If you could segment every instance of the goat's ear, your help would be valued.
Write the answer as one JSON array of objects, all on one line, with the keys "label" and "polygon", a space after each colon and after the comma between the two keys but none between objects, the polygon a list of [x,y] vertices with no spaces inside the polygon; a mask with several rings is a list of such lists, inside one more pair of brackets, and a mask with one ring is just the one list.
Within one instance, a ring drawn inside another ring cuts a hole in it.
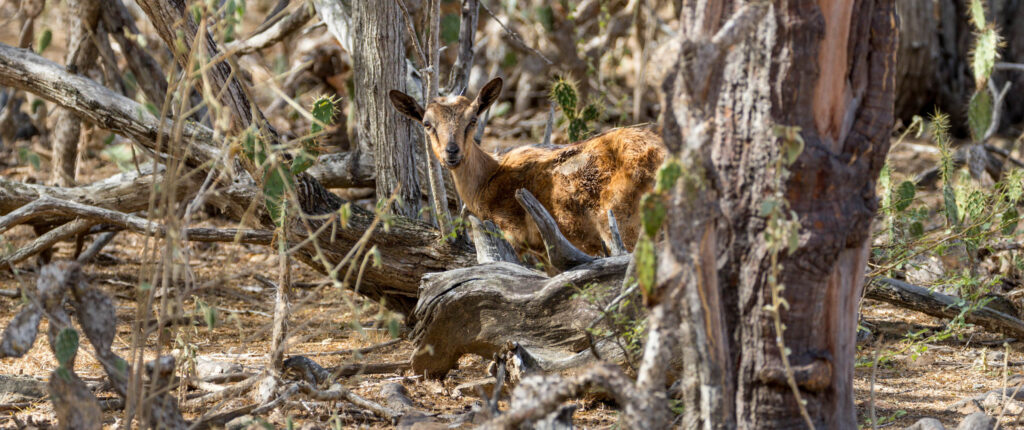
[{"label": "goat's ear", "polygon": [[503,84],[503,80],[499,77],[488,82],[480,91],[474,103],[476,105],[477,115],[481,114],[497,100],[501,93]]},{"label": "goat's ear", "polygon": [[391,90],[389,93],[389,97],[391,102],[397,111],[417,122],[422,122],[424,111],[422,107],[411,96],[396,90]]}]

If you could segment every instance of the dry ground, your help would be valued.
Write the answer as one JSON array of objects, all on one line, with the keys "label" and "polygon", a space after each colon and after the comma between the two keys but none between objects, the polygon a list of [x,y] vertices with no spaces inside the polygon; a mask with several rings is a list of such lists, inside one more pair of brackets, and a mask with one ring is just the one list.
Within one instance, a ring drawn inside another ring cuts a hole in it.
[{"label": "dry ground", "polygon": [[[1004,374],[1019,375],[1024,358],[1024,344],[1010,342],[1009,361],[1018,364],[1005,369],[999,363],[982,358],[1002,350],[1001,337],[976,330],[964,333],[962,338],[930,345],[916,360],[905,348],[906,332],[940,327],[944,321],[868,300],[864,304],[862,321],[874,327],[875,336],[859,345],[855,384],[859,422],[870,429],[873,358],[896,351],[894,358],[876,368],[873,385],[875,414],[879,428],[903,428],[923,417],[938,417],[947,427],[954,427],[964,415],[946,408],[964,398],[1003,386]],[[193,351],[197,356],[241,364],[250,371],[266,363],[274,292],[254,279],[255,274],[275,279],[279,264],[267,247],[226,244],[193,245],[189,265],[195,276],[196,294],[183,302],[185,315],[197,314],[197,299],[217,309],[218,325],[212,329],[203,324],[180,328],[181,342],[158,346],[153,335],[145,342],[148,359],[158,351]],[[304,355],[327,367],[341,364],[398,362],[407,360],[413,348],[408,341],[361,356],[316,354],[373,345],[389,340],[388,315],[353,292],[340,290],[328,285],[294,290],[290,355]],[[115,298],[119,323],[113,351],[127,358],[131,347],[130,326],[135,318],[137,290],[153,271],[144,254],[145,238],[123,232],[107,248],[99,260],[85,269],[92,282]],[[439,414],[464,412],[479,399],[460,395],[453,388],[460,383],[485,377],[486,361],[479,357],[465,357],[460,368],[443,381],[427,381],[407,371],[401,373],[357,376],[341,381],[360,395],[379,401],[379,387],[392,381],[403,384],[419,407]],[[326,423],[333,416],[342,415],[344,427],[387,428],[386,424],[345,413],[347,406],[304,401],[291,404],[284,413],[266,417],[280,427],[291,416],[296,423],[313,422]],[[43,336],[38,337],[36,347],[23,359],[0,359],[0,374],[47,378],[56,365]],[[20,163],[12,147],[0,148],[0,177],[45,183],[49,174],[45,147],[37,142],[33,148],[43,154],[42,171]],[[581,428],[613,428],[616,417],[615,407],[596,399],[579,400],[574,423]],[[0,398],[0,428],[15,428],[13,417],[42,424],[53,422],[52,408],[45,399],[24,408],[6,409],[1,405],[10,399]],[[105,133],[97,132],[82,170],[82,183],[100,179],[118,171],[99,153]],[[909,146],[896,148],[897,168],[907,176],[925,169],[934,163],[934,155]],[[35,284],[34,259],[19,265],[18,274],[0,270],[0,289],[13,289]],[[88,345],[84,345],[74,370],[86,380],[102,380],[103,374]],[[525,120],[496,119],[491,136],[507,136],[500,128],[505,124],[529,124],[535,134],[544,127],[543,111]],[[23,226],[0,237],[0,247],[25,243],[35,235]],[[299,263],[292,264],[294,282],[318,283],[325,279]],[[21,304],[18,300],[0,297],[0,326],[6,326]],[[55,31],[52,44],[45,56],[60,63],[64,57],[64,31]],[[12,44],[17,40],[16,26],[0,18],[0,42]],[[64,29],[63,18],[48,9],[39,28]],[[59,244],[54,259],[69,258],[75,246],[72,242]],[[107,412],[105,422],[110,428],[121,419],[121,414]],[[1024,428],[1009,415],[1001,421],[1006,428]],[[224,220],[208,219],[201,224],[225,227],[232,226]],[[223,411],[242,404],[249,399],[237,399],[219,407]],[[520,141],[502,137],[500,145],[514,145]],[[205,411],[190,411],[186,416],[193,419]],[[256,80],[267,77],[258,70],[253,72]],[[100,392],[99,397],[114,397],[113,392]]]},{"label": "dry ground", "polygon": [[[969,330],[962,338],[931,345],[916,359],[906,349],[905,333],[942,326],[943,321],[869,300],[863,307],[863,323],[874,328],[874,337],[860,344],[855,384],[859,423],[870,424],[871,363],[877,355],[895,355],[878,367],[874,382],[875,412],[880,427],[902,428],[923,417],[936,417],[954,428],[964,414],[946,409],[961,399],[1003,386],[1002,361],[982,360],[988,354],[1003,350],[1000,336]],[[275,279],[279,263],[266,247],[231,244],[193,244],[189,265],[195,276],[195,295],[183,301],[185,315],[197,314],[197,299],[217,309],[218,325],[212,329],[202,323],[178,329],[182,341],[157,347],[155,335],[146,340],[147,358],[158,350],[181,355],[184,348],[204,358],[241,364],[251,371],[266,363],[274,291],[254,279],[255,274]],[[343,364],[399,362],[407,360],[413,347],[407,340],[362,356],[317,354],[378,344],[391,339],[386,321],[391,317],[356,294],[325,285],[295,289],[293,299],[293,343],[287,353],[310,357],[325,367]],[[135,318],[138,286],[149,279],[152,269],[143,253],[147,241],[139,235],[122,233],[106,249],[99,260],[85,269],[93,283],[115,297],[119,323],[114,351],[128,357],[131,344],[130,328]],[[388,382],[399,382],[408,389],[413,400],[426,410],[447,414],[467,411],[478,398],[458,394],[453,388],[460,383],[486,377],[486,361],[479,357],[464,357],[461,368],[442,381],[426,381],[408,372],[347,378],[343,383],[365,397],[379,400],[379,389]],[[335,415],[343,416],[345,426],[388,427],[384,423],[345,413],[346,403],[333,404],[296,402],[285,411],[266,418],[280,426],[290,417],[297,423],[312,422],[325,423]],[[26,358],[0,360],[0,374],[46,378],[57,365],[42,335]],[[611,428],[615,423],[614,406],[596,399],[581,400],[575,420],[579,428]],[[46,181],[46,157],[42,171],[17,163],[16,155],[6,150],[0,160],[0,175],[17,180]],[[53,420],[49,402],[39,401],[26,408],[0,412],[0,426],[14,426],[11,416],[43,423]],[[15,289],[35,283],[34,259],[19,265],[19,272],[0,271],[0,288]],[[913,171],[929,163],[932,156],[912,145],[898,147],[893,158]],[[88,157],[82,170],[85,182],[116,174],[116,168],[99,157]],[[102,380],[103,372],[89,352],[81,354],[75,369],[85,380]],[[317,284],[325,279],[299,263],[292,263],[293,282]],[[0,324],[5,326],[21,305],[16,299],[0,298]],[[3,244],[22,244],[35,236],[28,227],[20,227],[3,236]],[[1010,343],[1010,362],[1018,361],[1005,372],[1017,375],[1024,358],[1019,342]],[[54,259],[70,258],[75,243],[60,243]],[[199,221],[199,225],[233,226],[225,220],[214,218]],[[240,398],[219,406],[221,411],[243,405],[249,398]],[[107,412],[107,424],[114,425],[122,415]],[[1009,415],[1002,420],[1011,428],[1018,426]],[[200,416],[204,411],[189,411],[188,418]],[[114,397],[112,392],[101,392],[99,397]],[[182,391],[179,398],[186,399],[190,393]]]}]

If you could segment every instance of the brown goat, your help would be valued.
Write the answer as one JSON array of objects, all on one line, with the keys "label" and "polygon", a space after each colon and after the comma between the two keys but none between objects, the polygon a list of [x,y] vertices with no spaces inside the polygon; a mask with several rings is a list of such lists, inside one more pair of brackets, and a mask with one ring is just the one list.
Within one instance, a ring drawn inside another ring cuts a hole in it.
[{"label": "brown goat", "polygon": [[600,255],[611,238],[607,211],[611,210],[618,222],[624,245],[632,251],[640,230],[639,199],[653,187],[656,173],[666,154],[661,138],[650,131],[638,128],[618,128],[581,142],[563,146],[523,146],[495,157],[483,151],[473,138],[478,118],[500,95],[503,80],[496,78],[485,85],[474,101],[462,96],[440,97],[431,101],[424,110],[412,97],[393,89],[389,95],[394,106],[401,113],[422,124],[435,154],[452,173],[457,191],[470,212],[482,219],[493,220],[520,253],[525,248],[543,253],[544,246],[536,225],[514,198],[516,189],[524,188],[531,192],[551,214],[568,240],[588,254]]}]

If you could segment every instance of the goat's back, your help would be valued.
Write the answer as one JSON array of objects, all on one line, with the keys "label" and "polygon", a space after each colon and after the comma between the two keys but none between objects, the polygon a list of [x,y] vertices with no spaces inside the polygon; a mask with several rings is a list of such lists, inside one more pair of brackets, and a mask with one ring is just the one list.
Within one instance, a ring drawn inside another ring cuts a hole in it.
[{"label": "goat's back", "polygon": [[498,224],[514,239],[520,239],[531,248],[544,249],[533,224],[512,197],[516,189],[525,188],[535,195],[555,219],[564,235],[579,248],[593,255],[601,253],[609,234],[606,211],[612,210],[619,222],[624,242],[631,250],[639,230],[638,208],[640,197],[653,187],[656,171],[665,157],[665,149],[659,136],[646,129],[632,127],[614,129],[584,141],[564,146],[546,146],[538,145],[516,148],[501,155],[498,172],[489,184],[486,199],[491,202],[497,218],[510,218]]}]

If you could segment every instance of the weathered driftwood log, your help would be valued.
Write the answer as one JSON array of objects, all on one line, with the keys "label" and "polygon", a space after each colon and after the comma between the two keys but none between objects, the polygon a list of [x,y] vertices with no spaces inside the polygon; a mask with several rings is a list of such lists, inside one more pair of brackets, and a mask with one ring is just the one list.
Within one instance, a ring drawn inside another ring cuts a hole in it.
[{"label": "weathered driftwood log", "polygon": [[[596,259],[580,251],[564,237],[550,214],[528,190],[519,189],[515,197],[538,227],[552,265],[563,273],[553,277],[517,264],[518,259],[512,247],[489,221],[483,223],[472,216],[473,237],[478,253],[479,266],[425,275],[419,294],[419,300],[410,321],[416,323],[412,334],[418,349],[413,353],[412,367],[417,372],[439,377],[456,366],[458,358],[467,352],[489,357],[506,349],[509,344],[516,345],[535,360],[543,371],[554,371],[586,363],[592,356],[590,341],[585,331],[602,313],[603,304],[594,303],[576,295],[585,288],[596,288],[606,291],[618,291],[632,256],[626,255],[603,259]],[[609,349],[600,344],[596,349]]]},{"label": "weathered driftwood log", "polygon": [[539,231],[546,248],[550,264],[559,270],[565,270],[593,261],[594,258],[581,251],[568,241],[560,231],[555,220],[537,199],[527,189],[518,189],[515,194],[515,198],[531,217]]},{"label": "weathered driftwood log", "polygon": [[474,245],[477,251],[477,261],[481,264],[500,262],[518,263],[518,257],[515,251],[512,247],[501,235],[501,231],[491,220],[483,221],[472,215],[468,216],[472,228],[471,233]]},{"label": "weathered driftwood log", "polygon": [[[940,318],[955,318],[966,309],[966,305],[960,304],[956,298],[918,286],[890,278],[876,278],[871,281],[865,293],[865,297],[885,302]],[[982,307],[966,313],[964,317],[967,323],[978,325],[992,331],[1004,333],[1015,337],[1019,339],[1024,338],[1024,321],[999,311],[986,307]]]},{"label": "weathered driftwood log", "polygon": [[472,353],[487,357],[499,352],[509,342],[517,342],[531,353],[545,371],[559,370],[585,361],[590,352],[584,329],[600,315],[601,307],[576,295],[585,286],[618,290],[631,256],[621,256],[596,260],[564,272],[554,277],[511,263],[499,262],[425,275],[420,291],[419,302],[411,317],[415,324],[412,335],[417,347],[412,359],[413,370],[418,374],[425,373],[429,376],[441,376],[457,366],[457,360],[464,354]]}]

